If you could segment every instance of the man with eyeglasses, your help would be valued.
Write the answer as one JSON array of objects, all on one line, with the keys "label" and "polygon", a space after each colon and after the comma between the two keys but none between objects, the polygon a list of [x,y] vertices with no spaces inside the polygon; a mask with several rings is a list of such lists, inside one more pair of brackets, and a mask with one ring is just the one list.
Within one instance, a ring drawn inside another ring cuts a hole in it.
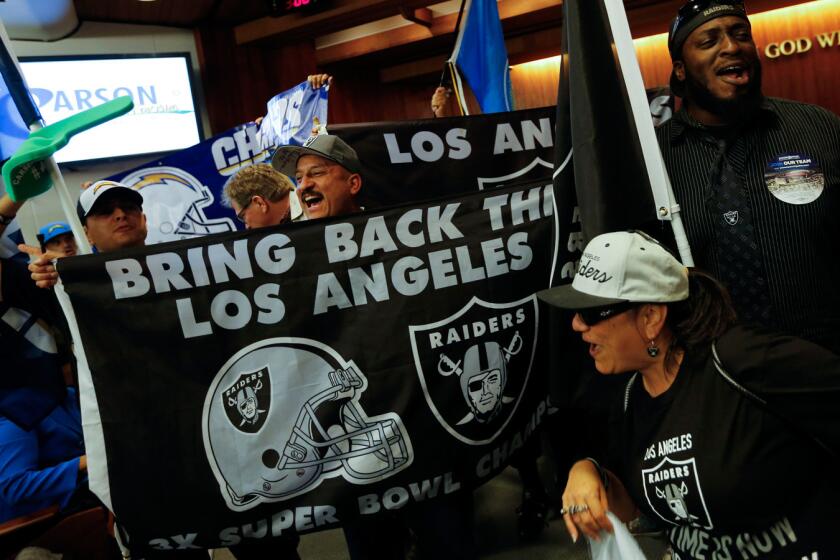
[{"label": "man with eyeglasses", "polygon": [[741,321],[765,324],[806,338],[840,352],[840,293],[828,289],[840,274],[840,222],[837,218],[840,199],[840,118],[817,106],[762,96],[762,67],[742,0],[691,0],[680,9],[669,30],[668,45],[673,65],[670,89],[682,99],[682,108],[656,133],[685,224],[696,264],[721,279],[730,291]]},{"label": "man with eyeglasses", "polygon": [[245,224],[246,229],[250,229],[278,225],[292,220],[292,193],[294,186],[289,178],[267,164],[256,164],[244,168],[226,183],[224,190],[224,196],[231,206],[240,222]]}]

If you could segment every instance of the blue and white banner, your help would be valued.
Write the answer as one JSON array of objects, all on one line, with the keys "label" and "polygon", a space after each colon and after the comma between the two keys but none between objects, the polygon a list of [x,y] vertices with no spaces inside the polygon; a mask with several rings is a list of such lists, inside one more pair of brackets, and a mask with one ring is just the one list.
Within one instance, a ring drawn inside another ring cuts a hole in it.
[{"label": "blue and white banner", "polygon": [[253,123],[247,123],[172,155],[112,176],[107,179],[121,182],[138,190],[144,197],[144,209],[148,222],[147,244],[193,238],[211,233],[231,232],[239,228],[231,209],[222,204],[222,192],[225,182],[240,169],[249,165],[262,162],[270,156],[270,152],[259,147],[257,136],[257,126]]},{"label": "blue and white banner", "polygon": [[327,125],[328,87],[324,87],[314,90],[309,86],[308,82],[303,82],[294,87],[278,94],[268,101],[267,106],[268,112],[263,120],[259,131],[260,141],[260,146],[265,149],[275,146],[279,146],[291,144],[302,145],[311,134],[312,126]]}]

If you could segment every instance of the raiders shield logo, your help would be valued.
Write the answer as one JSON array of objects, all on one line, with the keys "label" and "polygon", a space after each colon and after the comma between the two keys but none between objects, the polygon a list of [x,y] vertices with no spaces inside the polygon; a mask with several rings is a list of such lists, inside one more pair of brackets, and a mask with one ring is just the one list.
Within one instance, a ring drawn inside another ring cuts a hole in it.
[{"label": "raiders shield logo", "polygon": [[658,516],[668,523],[681,526],[686,525],[711,530],[713,525],[705,503],[694,458],[683,460],[673,460],[667,457],[654,467],[642,470],[643,486],[648,503]]},{"label": "raiders shield logo", "polygon": [[409,330],[417,373],[427,402],[434,416],[452,436],[467,444],[480,445],[492,442],[504,428],[517,408],[527,383],[532,365],[536,343],[538,310],[536,297],[532,295],[519,301],[507,303],[490,303],[474,297],[460,310],[451,316],[430,324],[409,326]]},{"label": "raiders shield logo", "polygon": [[729,211],[723,214],[723,218],[728,225],[732,226],[736,225],[739,221],[739,212],[736,210],[732,211]]},{"label": "raiders shield logo", "polygon": [[264,423],[270,406],[271,395],[270,378],[267,366],[255,371],[241,374],[235,382],[220,393],[223,407],[231,424],[239,430],[248,433],[257,433]]},{"label": "raiders shield logo", "polygon": [[519,170],[504,176],[494,177],[477,177],[479,190],[498,187],[515,182],[519,182],[529,180],[537,180],[542,178],[546,178],[546,183],[550,182],[550,178],[554,165],[538,157],[529,164]]}]

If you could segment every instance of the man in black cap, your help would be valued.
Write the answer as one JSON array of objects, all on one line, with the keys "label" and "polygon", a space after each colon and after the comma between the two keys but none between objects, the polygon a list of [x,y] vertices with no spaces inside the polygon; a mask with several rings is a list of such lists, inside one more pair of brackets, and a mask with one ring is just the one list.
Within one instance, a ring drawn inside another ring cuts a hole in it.
[{"label": "man in black cap", "polygon": [[840,291],[826,289],[838,279],[840,242],[840,118],[823,108],[791,101],[764,97],[761,90],[761,65],[742,0],[692,0],[681,7],[670,28],[668,44],[673,64],[671,88],[682,100],[682,108],[656,132],[677,200],[680,204],[695,262],[724,281],[731,293],[741,321],[772,325],[840,352]]}]

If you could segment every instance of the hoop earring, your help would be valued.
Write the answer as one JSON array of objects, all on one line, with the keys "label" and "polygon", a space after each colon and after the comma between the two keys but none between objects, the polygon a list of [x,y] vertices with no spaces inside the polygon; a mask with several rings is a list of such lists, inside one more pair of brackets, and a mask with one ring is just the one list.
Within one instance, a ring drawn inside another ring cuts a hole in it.
[{"label": "hoop earring", "polygon": [[657,357],[660,351],[660,348],[656,345],[655,344],[654,340],[651,340],[647,348],[647,353],[648,353],[650,357]]}]

